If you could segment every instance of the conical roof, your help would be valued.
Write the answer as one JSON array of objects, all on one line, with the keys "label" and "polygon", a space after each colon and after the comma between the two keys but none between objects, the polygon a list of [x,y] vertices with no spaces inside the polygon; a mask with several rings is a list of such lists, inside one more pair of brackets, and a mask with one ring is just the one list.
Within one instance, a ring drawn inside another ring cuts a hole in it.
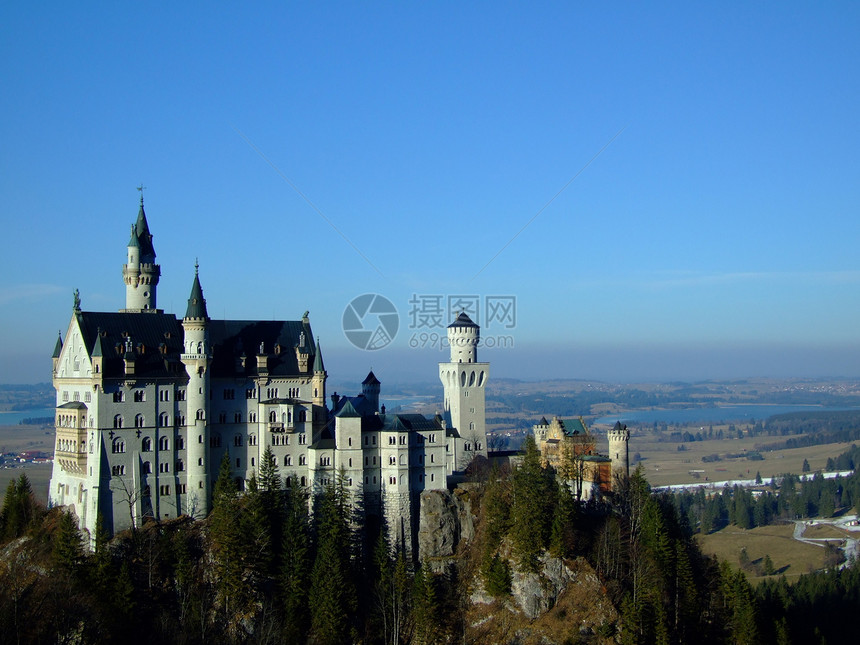
[{"label": "conical roof", "polygon": [[362,383],[362,385],[378,385],[381,383],[374,374],[372,369]]},{"label": "conical roof", "polygon": [[314,357],[313,372],[324,372],[325,370],[320,345],[319,338],[317,338],[315,358]]},{"label": "conical roof", "polygon": [[461,312],[455,321],[448,326],[448,328],[465,327],[478,327],[465,312]]},{"label": "conical roof", "polygon": [[135,232],[138,239],[141,252],[141,261],[150,263],[154,262],[156,255],[152,241],[153,237],[150,232],[144,209],[142,194],[141,196],[139,211],[135,225]]},{"label": "conical roof", "polygon": [[199,265],[195,263],[195,275],[190,296],[188,300],[188,304],[185,316],[186,319],[208,319],[208,315],[205,301],[199,279]]},{"label": "conical roof", "polygon": [[52,356],[52,358],[59,358],[60,356],[63,345],[61,334],[62,333],[58,333],[58,337],[55,346]]}]

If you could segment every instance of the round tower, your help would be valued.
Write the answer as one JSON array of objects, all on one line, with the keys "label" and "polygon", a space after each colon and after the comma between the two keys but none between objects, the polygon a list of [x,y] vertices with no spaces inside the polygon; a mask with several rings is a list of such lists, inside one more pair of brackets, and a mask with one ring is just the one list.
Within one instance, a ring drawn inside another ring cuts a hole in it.
[{"label": "round tower", "polygon": [[181,358],[189,378],[186,393],[186,422],[187,434],[186,441],[188,462],[187,477],[187,514],[205,517],[210,509],[209,447],[208,419],[209,381],[209,368],[210,359],[207,308],[199,280],[198,265],[195,265],[195,275],[185,317],[182,322],[184,334],[184,350]]},{"label": "round tower", "polygon": [[461,312],[458,317],[452,324],[448,326],[447,333],[450,349],[450,363],[477,363],[477,348],[480,341],[480,327],[471,320],[467,314]]},{"label": "round tower", "polygon": [[619,421],[615,425],[607,434],[609,443],[609,454],[612,464],[612,470],[613,474],[618,473],[626,477],[629,476],[629,444],[630,432],[627,427]]},{"label": "round tower", "polygon": [[371,409],[376,413],[379,409],[379,398],[381,386],[381,383],[371,370],[365,379],[362,383],[362,393],[366,400],[370,403]]},{"label": "round tower", "polygon": [[125,311],[157,311],[156,291],[160,276],[160,266],[155,263],[156,256],[144,210],[142,194],[136,223],[131,228],[131,235],[127,248],[127,262],[123,267],[123,277],[126,288],[126,304]]}]

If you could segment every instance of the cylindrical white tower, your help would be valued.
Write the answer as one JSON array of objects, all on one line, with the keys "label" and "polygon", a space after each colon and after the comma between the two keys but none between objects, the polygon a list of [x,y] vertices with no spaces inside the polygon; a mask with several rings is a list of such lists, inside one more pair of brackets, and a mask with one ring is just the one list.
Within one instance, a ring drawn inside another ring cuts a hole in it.
[{"label": "cylindrical white tower", "polygon": [[625,477],[629,476],[629,444],[630,432],[627,427],[619,421],[615,425],[607,434],[609,443],[609,455],[612,462],[612,470],[614,476],[617,473]]},{"label": "cylindrical white tower", "polygon": [[184,332],[184,351],[181,358],[189,378],[186,394],[186,421],[187,435],[186,440],[188,463],[186,488],[187,492],[185,513],[204,518],[210,509],[209,444],[208,422],[209,378],[209,360],[208,315],[198,275],[198,267],[195,265],[195,275],[186,313],[182,323]]},{"label": "cylindrical white tower", "polygon": [[131,236],[127,249],[127,262],[123,267],[123,277],[126,288],[126,304],[125,311],[157,311],[156,291],[160,276],[160,266],[155,263],[155,253],[143,206],[143,198],[141,197],[140,207],[136,223],[132,225]]},{"label": "cylindrical white tower", "polygon": [[447,333],[450,349],[450,363],[477,363],[477,348],[480,341],[480,328],[465,313],[461,313],[453,323],[448,326]]}]

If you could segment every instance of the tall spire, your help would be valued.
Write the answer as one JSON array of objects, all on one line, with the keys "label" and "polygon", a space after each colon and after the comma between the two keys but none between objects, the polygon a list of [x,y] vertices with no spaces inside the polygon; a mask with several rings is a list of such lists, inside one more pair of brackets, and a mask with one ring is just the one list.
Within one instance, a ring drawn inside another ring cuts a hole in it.
[{"label": "tall spire", "polygon": [[316,346],[316,350],[313,367],[313,372],[324,372],[325,370],[322,356],[321,351],[320,342],[318,336]]},{"label": "tall spire", "polygon": [[152,241],[153,237],[150,232],[144,209],[143,194],[141,190],[139,213],[134,227],[141,251],[141,263],[154,263],[156,255]]},{"label": "tall spire", "polygon": [[208,315],[205,301],[199,279],[199,263],[195,260],[195,275],[190,296],[188,300],[188,305],[185,317],[187,319],[197,318],[198,319],[208,319]]},{"label": "tall spire", "polygon": [[52,358],[57,359],[60,357],[61,352],[63,345],[62,337],[60,332],[58,332],[58,336],[53,353]]}]

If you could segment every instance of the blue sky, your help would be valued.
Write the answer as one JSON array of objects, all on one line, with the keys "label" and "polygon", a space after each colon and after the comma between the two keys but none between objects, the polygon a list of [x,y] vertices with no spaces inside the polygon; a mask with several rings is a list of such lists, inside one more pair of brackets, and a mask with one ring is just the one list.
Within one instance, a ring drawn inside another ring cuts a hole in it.
[{"label": "blue sky", "polygon": [[[68,326],[74,288],[80,289],[85,310],[117,310],[125,303],[120,271],[141,183],[160,265],[159,307],[183,314],[196,259],[212,317],[296,319],[309,309],[333,379],[350,380],[372,366],[384,381],[432,381],[443,352],[408,347],[415,334],[439,329],[409,329],[411,295],[515,296],[515,327],[484,331],[511,336],[514,348],[483,350],[496,376],[597,378],[611,380],[772,376],[860,376],[860,138],[857,115],[860,111],[860,7],[855,3],[468,3],[259,3],[124,4],[4,4],[0,11],[0,207],[5,234],[0,239],[0,382],[48,380],[55,334]],[[355,349],[340,330],[343,311],[352,298],[364,293],[385,294],[401,312],[400,331],[391,345],[374,353]]]}]

